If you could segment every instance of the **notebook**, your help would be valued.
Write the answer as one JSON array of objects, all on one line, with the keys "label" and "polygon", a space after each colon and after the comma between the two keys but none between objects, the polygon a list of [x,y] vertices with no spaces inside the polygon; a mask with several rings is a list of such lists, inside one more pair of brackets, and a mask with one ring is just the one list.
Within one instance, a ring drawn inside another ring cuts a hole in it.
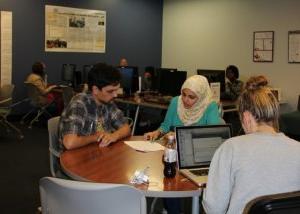
[{"label": "notebook", "polygon": [[175,127],[176,139],[177,143],[178,161],[179,172],[188,178],[193,182],[199,186],[202,187],[206,185],[208,172],[210,163],[215,152],[220,145],[227,139],[231,137],[232,132],[230,123],[223,125],[199,126],[193,126]]}]

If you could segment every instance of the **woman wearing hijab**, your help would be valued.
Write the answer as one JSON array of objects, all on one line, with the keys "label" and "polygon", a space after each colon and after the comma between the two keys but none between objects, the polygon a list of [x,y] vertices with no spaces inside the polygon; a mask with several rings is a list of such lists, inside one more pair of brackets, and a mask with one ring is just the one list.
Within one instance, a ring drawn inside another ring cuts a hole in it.
[{"label": "woman wearing hijab", "polygon": [[173,98],[170,104],[166,115],[164,121],[158,129],[152,132],[149,132],[144,135],[145,139],[152,140],[156,139],[160,136],[165,134],[173,130],[175,126],[181,126],[204,125],[212,125],[219,124],[221,121],[218,109],[218,106],[216,102],[212,100],[212,93],[207,80],[204,76],[198,75],[193,75],[186,80],[182,86],[181,91],[181,95]]},{"label": "woman wearing hijab", "polygon": [[[166,115],[164,121],[158,129],[152,132],[147,133],[144,135],[145,139],[150,140],[154,140],[163,135],[173,130],[175,126],[181,126],[204,125],[213,125],[220,124],[221,120],[219,115],[218,106],[216,102],[212,100],[212,93],[209,85],[207,79],[203,76],[199,75],[195,75],[190,77],[186,80],[182,86],[181,91],[181,95],[173,98],[170,104]],[[168,213],[169,214],[180,214],[180,198],[166,198],[164,201],[164,205]]]}]

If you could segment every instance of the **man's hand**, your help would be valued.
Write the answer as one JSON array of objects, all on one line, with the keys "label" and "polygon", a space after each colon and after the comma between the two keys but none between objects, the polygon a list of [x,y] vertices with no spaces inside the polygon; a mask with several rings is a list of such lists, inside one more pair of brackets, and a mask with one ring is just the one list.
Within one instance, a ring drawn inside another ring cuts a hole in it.
[{"label": "man's hand", "polygon": [[111,143],[115,142],[119,139],[117,134],[115,133],[109,133],[103,132],[99,132],[98,135],[97,142],[99,142],[99,147],[103,147],[107,146]]}]

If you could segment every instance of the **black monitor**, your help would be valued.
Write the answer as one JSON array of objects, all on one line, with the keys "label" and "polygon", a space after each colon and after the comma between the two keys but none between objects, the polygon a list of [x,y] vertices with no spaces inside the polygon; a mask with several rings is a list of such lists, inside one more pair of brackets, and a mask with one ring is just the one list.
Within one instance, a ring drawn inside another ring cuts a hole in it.
[{"label": "black monitor", "polygon": [[197,69],[197,74],[200,75],[205,76],[207,79],[209,83],[216,82],[220,82],[220,92],[224,92],[225,90],[225,70],[221,70],[203,69]]},{"label": "black monitor", "polygon": [[82,83],[88,83],[88,75],[89,71],[93,68],[93,65],[85,65],[83,66],[82,75]]},{"label": "black monitor", "polygon": [[61,71],[62,77],[62,81],[67,83],[68,84],[74,84],[75,78],[76,65],[74,64],[63,64],[62,67],[62,73]]},{"label": "black monitor", "polygon": [[123,94],[126,95],[130,96],[134,94],[135,92],[139,90],[139,82],[138,78],[139,78],[138,72],[138,68],[134,66],[126,66],[124,67],[118,67],[119,72],[120,70],[121,76],[121,80],[120,84],[122,89],[123,87]]},{"label": "black monitor", "polygon": [[160,85],[160,74],[165,71],[168,72],[175,72],[178,70],[175,68],[156,68],[153,75],[152,76],[152,86],[151,90],[155,91],[159,91]]},{"label": "black monitor", "polygon": [[187,77],[187,72],[185,71],[180,71],[164,70],[160,70],[159,77],[159,83],[158,92],[164,95],[173,96],[175,96],[180,95],[181,91],[182,84],[183,84]]}]

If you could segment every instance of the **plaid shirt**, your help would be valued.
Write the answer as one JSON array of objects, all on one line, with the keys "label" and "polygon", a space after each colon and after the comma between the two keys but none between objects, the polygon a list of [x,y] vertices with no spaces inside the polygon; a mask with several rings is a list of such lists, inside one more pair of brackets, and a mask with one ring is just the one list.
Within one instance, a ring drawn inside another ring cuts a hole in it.
[{"label": "plaid shirt", "polygon": [[[103,104],[97,105],[92,95],[84,93],[80,93],[75,96],[64,110],[61,116],[59,124],[59,139],[62,143],[63,136],[67,134],[76,134],[79,136],[88,136],[93,134],[97,131],[114,132],[126,123],[127,123],[127,119],[124,116],[122,110],[118,109],[114,102]],[[61,143],[62,147],[64,145]]]}]

